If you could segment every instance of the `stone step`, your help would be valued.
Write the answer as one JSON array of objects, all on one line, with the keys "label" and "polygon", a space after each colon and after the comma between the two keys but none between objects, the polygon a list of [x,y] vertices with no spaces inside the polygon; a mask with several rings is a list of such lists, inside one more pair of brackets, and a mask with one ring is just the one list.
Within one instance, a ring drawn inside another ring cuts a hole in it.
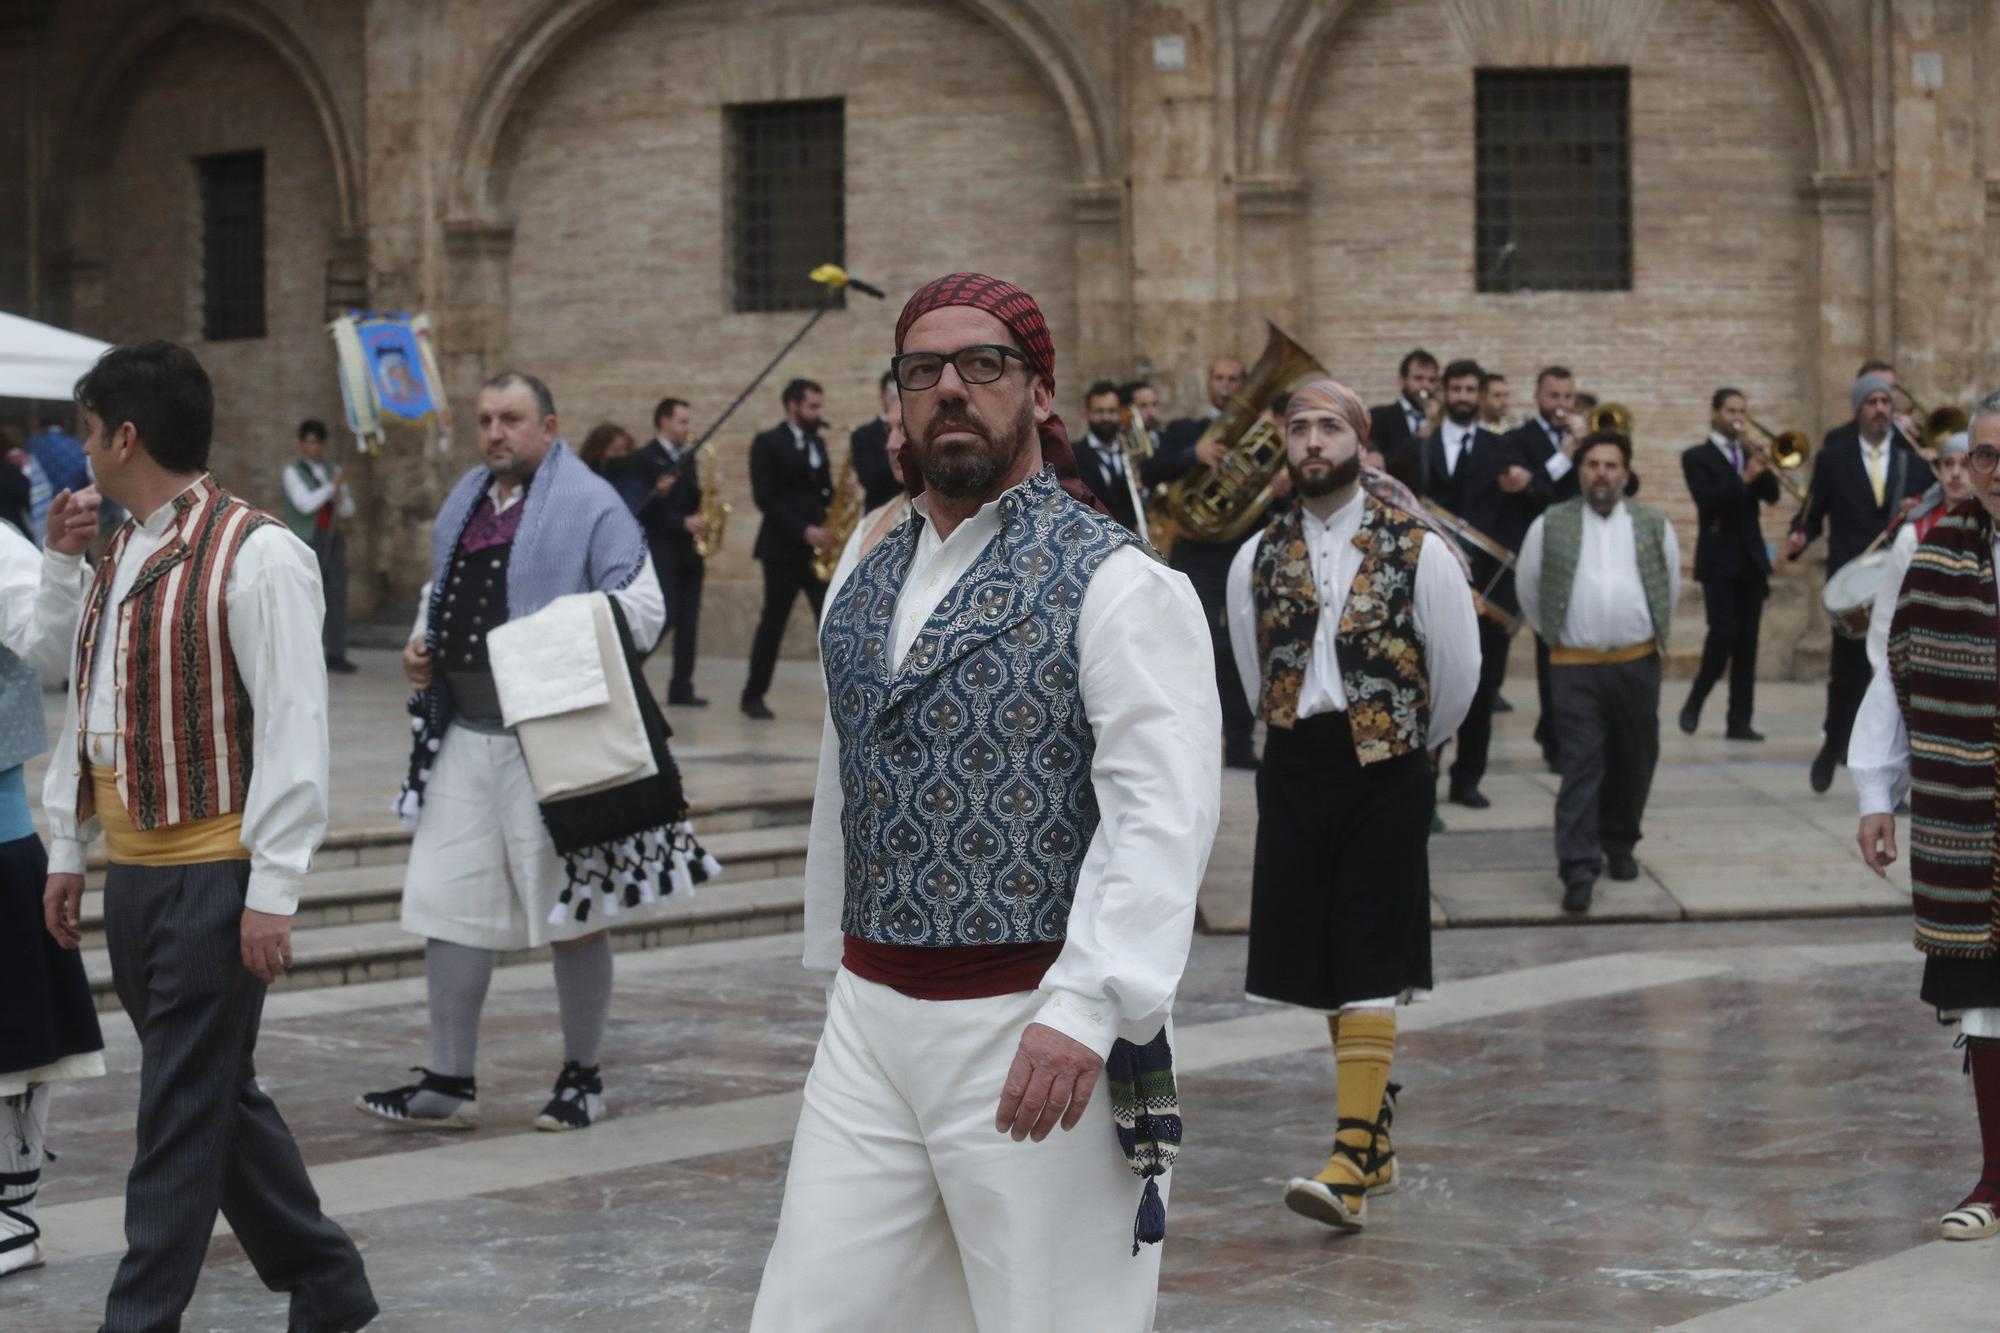
[{"label": "stone step", "polygon": [[[694,895],[643,916],[620,920],[610,926],[615,951],[668,947],[711,940],[802,930],[803,923],[803,877],[795,874],[755,879],[726,878],[702,887]],[[353,984],[423,974],[423,940],[408,933],[393,918],[311,927],[294,933],[294,968],[273,990]],[[99,1009],[117,1010],[108,956],[102,947],[85,947],[83,960]],[[498,960],[503,966],[547,959],[549,948],[504,952]]]},{"label": "stone step", "polygon": [[[317,866],[301,887],[298,910],[292,925],[297,936],[311,930],[397,920],[407,858],[407,843],[402,859],[325,867]],[[803,823],[701,833],[702,844],[725,866],[725,876],[719,885],[799,876],[803,873],[808,829]],[[85,893],[80,916],[86,950],[103,947],[103,895],[100,888]]]}]

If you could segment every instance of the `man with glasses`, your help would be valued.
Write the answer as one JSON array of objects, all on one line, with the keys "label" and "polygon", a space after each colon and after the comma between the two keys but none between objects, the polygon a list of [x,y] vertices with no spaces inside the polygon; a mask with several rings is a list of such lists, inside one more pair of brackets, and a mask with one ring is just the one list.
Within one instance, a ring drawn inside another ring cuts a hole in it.
[{"label": "man with glasses", "polygon": [[1201,607],[1187,579],[1158,563],[1133,535],[1084,501],[1054,400],[1054,344],[1034,298],[1000,279],[961,272],[919,289],[897,321],[895,369],[907,432],[913,512],[865,557],[828,606],[821,636],[829,699],[805,878],[805,966],[834,973],[824,1032],[806,1085],[779,1224],[751,1325],[754,1330],[1151,1328],[1163,1236],[1166,1175],[1180,1140],[1165,1022],[1188,956],[1196,894],[1219,815],[1218,704]]},{"label": "man with glasses", "polygon": [[[1855,419],[1827,433],[1809,484],[1807,501],[1786,540],[1786,559],[1796,561],[1825,528],[1828,532],[1828,579],[1867,548],[1902,510],[1906,499],[1918,496],[1936,480],[1931,469],[1893,428],[1895,384],[1879,371],[1869,371],[1856,380],[1849,391]],[[1833,635],[1822,746],[1810,767],[1810,783],[1816,794],[1829,790],[1836,765],[1844,763],[1855,716],[1870,683],[1865,641],[1835,631]]]},{"label": "man with glasses", "polygon": [[1945,1240],[1972,1241],[2000,1235],[2000,888],[1996,888],[1995,785],[2000,773],[1996,760],[1994,680],[2000,669],[2000,606],[1995,599],[1995,518],[2000,515],[2000,392],[1978,402],[1969,427],[1970,498],[1955,503],[1931,525],[1912,557],[1896,603],[1883,665],[1874,675],[1853,730],[1848,763],[1861,801],[1857,838],[1864,861],[1881,876],[1897,856],[1894,809],[1906,795],[1910,805],[1911,876],[1916,947],[1926,955],[1920,996],[1945,1023],[1957,1023],[1973,1087],[1983,1153],[1983,1170],[1973,1190],[1939,1222]]}]

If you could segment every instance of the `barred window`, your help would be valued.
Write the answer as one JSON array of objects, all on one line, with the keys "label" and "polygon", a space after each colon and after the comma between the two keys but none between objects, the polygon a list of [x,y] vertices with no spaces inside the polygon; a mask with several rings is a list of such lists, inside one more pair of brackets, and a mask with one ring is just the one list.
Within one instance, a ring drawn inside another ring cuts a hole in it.
[{"label": "barred window", "polygon": [[727,108],[729,163],[726,221],[730,290],[735,311],[774,311],[815,308],[827,302],[825,290],[806,276],[821,263],[844,263],[844,100],[827,99],[736,105]]},{"label": "barred window", "polygon": [[1483,69],[1476,72],[1476,250],[1478,291],[1565,290],[1630,290],[1633,275],[1630,166],[1629,70],[1622,67],[1554,70]]},{"label": "barred window", "polygon": [[266,329],[265,289],[264,152],[257,150],[196,158],[201,216],[201,269],[203,300],[203,338],[210,341],[264,337]]}]

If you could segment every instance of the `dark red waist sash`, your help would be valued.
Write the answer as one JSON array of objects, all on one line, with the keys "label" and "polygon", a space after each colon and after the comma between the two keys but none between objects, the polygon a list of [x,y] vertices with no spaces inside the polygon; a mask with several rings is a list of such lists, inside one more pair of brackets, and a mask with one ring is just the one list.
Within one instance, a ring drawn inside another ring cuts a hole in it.
[{"label": "dark red waist sash", "polygon": [[890,987],[909,997],[925,1000],[955,1000],[985,998],[1035,990],[1062,949],[1061,941],[1017,944],[923,947],[872,943],[851,935],[843,935],[843,965],[857,976]]}]

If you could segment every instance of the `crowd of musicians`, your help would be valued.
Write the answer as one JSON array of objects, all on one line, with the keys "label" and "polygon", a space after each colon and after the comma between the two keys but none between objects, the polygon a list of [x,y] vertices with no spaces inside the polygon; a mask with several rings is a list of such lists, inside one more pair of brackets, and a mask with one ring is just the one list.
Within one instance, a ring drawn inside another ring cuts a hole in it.
[{"label": "crowd of musicians", "polygon": [[[1395,401],[1372,408],[1278,332],[1254,365],[1216,359],[1204,412],[1163,424],[1150,384],[1090,384],[1074,436],[1059,415],[1054,340],[1035,298],[1000,278],[955,272],[918,288],[898,319],[877,415],[833,469],[819,384],[794,378],[746,458],[765,596],[739,708],[762,721],[784,630],[801,594],[817,616],[826,699],[805,877],[803,964],[830,981],[753,1329],[1151,1327],[1182,1124],[1170,1027],[1229,767],[1254,770],[1257,818],[1245,991],[1324,1015],[1338,1071],[1325,1165],[1284,1185],[1287,1209],[1348,1233],[1397,1185],[1398,1009],[1432,987],[1428,853],[1441,769],[1450,801],[1478,809],[1512,637],[1533,634],[1542,755],[1559,774],[1553,849],[1564,909],[1587,913],[1599,875],[1636,879],[1682,555],[1672,523],[1639,495],[1628,416],[1548,365],[1513,423],[1506,381],[1473,361],[1406,355]],[[115,988],[140,1037],[139,1150],[105,1329],[176,1328],[221,1212],[298,1330],[355,1333],[379,1313],[361,1252],[329,1216],[252,1062],[264,989],[292,966],[291,916],[328,816],[326,578],[308,538],[231,495],[208,470],[214,403],[206,371],[186,349],[157,342],[113,348],[76,388],[97,486],[51,497],[41,552],[0,524],[0,997],[17,1018],[0,1045],[0,1275],[42,1261],[38,1193],[52,1085],[103,1074],[102,1039],[80,957],[86,847],[102,832],[110,864],[102,906]],[[649,650],[671,652],[668,707],[701,707],[693,683],[704,570],[730,512],[681,398],[660,400],[647,444],[604,426],[571,450],[544,381],[510,369],[485,382],[475,404],[481,461],[456,483],[435,519],[430,579],[406,650],[412,754],[396,810],[413,832],[401,926],[424,940],[431,1066],[354,1104],[384,1128],[470,1132],[482,1122],[474,1061],[496,957],[548,944],[565,1058],[536,1129],[586,1131],[604,1119],[611,914],[641,916],[719,869],[694,841],[664,717],[640,669]],[[1789,475],[1806,443],[1756,426],[1740,389],[1713,390],[1709,434],[1683,452],[1709,635],[1678,721],[1690,733],[1726,674],[1725,737],[1752,743],[1758,627],[1772,569],[1760,515],[1794,491],[1789,559],[1826,534],[1837,634],[1815,790],[1848,761],[1861,797],[1861,855],[1879,873],[1897,858],[1895,810],[1907,799],[1923,999],[1962,1030],[1987,1162],[1978,1186],[1939,1223],[1947,1240],[2000,1234],[2000,895],[1994,890],[2000,393],[1916,438],[1891,367],[1870,362],[1803,488]],[[52,842],[35,834],[22,770],[45,743],[38,672],[68,680],[63,726],[43,789]],[[133,514],[99,543],[101,500]]]}]

